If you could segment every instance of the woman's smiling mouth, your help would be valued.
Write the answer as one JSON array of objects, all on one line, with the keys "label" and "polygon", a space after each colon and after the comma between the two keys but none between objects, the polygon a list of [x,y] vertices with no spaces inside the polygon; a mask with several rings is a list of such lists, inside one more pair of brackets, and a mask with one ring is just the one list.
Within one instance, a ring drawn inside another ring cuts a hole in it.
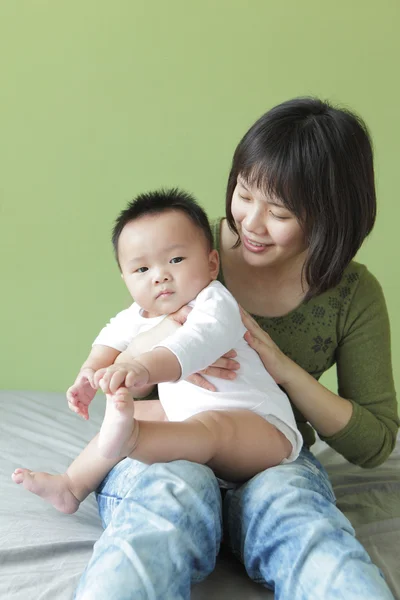
[{"label": "woman's smiling mouth", "polygon": [[264,251],[272,246],[272,244],[262,244],[258,242],[256,242],[252,240],[246,236],[243,236],[243,244],[248,250],[252,252],[259,253]]}]

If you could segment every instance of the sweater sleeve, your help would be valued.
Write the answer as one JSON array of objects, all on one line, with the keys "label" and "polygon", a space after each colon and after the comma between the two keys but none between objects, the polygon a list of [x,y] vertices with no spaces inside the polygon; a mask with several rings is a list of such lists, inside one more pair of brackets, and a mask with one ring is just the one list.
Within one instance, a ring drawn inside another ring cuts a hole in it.
[{"label": "sweater sleeve", "polygon": [[390,328],[386,305],[382,289],[375,277],[365,269],[360,275],[359,282],[344,323],[343,334],[337,350],[338,393],[342,397],[349,400],[353,407],[353,414],[345,428],[333,436],[321,438],[351,462],[366,468],[378,466],[386,460],[394,448],[399,424],[398,409],[394,385],[391,361]]}]

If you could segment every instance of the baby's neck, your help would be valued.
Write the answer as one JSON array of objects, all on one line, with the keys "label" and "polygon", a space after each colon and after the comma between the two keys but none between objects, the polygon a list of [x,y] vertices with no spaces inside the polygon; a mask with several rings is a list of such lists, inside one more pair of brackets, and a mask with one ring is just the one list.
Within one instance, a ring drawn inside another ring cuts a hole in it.
[{"label": "baby's neck", "polygon": [[[148,319],[151,318],[156,318],[164,315],[165,313],[159,313],[148,311],[143,307],[141,307],[141,316]],[[174,313],[178,312],[180,310],[190,302],[194,300],[202,290],[206,288],[216,279],[210,279],[210,281],[197,293],[195,297],[182,304],[182,306],[175,310]],[[168,314],[173,314],[171,313],[166,313]]]},{"label": "baby's neck", "polygon": [[144,318],[148,319],[155,318],[162,316],[165,313],[155,313],[149,312],[142,308],[140,312],[140,315]]}]

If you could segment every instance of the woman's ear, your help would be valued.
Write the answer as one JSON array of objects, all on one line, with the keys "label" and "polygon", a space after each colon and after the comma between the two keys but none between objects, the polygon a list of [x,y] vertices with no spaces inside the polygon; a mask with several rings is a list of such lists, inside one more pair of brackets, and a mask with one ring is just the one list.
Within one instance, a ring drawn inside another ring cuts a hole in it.
[{"label": "woman's ear", "polygon": [[209,255],[209,259],[210,275],[212,279],[213,280],[217,279],[219,271],[219,256],[218,251],[214,249],[214,250],[211,251]]}]

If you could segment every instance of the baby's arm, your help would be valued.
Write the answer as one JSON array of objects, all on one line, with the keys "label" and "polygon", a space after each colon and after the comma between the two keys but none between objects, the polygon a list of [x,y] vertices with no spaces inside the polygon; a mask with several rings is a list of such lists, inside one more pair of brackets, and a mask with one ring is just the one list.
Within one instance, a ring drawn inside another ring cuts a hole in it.
[{"label": "baby's arm", "polygon": [[94,382],[94,376],[95,372],[102,368],[112,365],[120,353],[119,351],[108,346],[95,344],[92,348],[90,353],[80,370],[73,385],[67,391],[67,398],[70,409],[74,412],[81,415],[86,420],[89,418],[88,407],[96,393],[96,388]]},{"label": "baby's arm", "polygon": [[[164,381],[174,381],[179,378],[180,365],[171,352],[159,352],[155,355],[151,353],[154,346],[174,333],[186,320],[191,308],[184,306],[178,311],[151,329],[134,337],[126,349],[117,358],[114,365],[108,369],[104,368],[99,370],[96,375],[95,382],[96,387],[100,386],[105,393],[111,393],[111,387],[115,392],[121,384],[131,387],[131,391],[136,399],[144,398],[151,392],[155,384]],[[139,386],[136,375],[132,373],[127,383],[125,378],[135,365],[135,361],[146,354],[146,363],[149,359],[148,354],[151,354],[151,362],[148,366],[151,370],[151,377],[148,384]],[[163,361],[165,357],[166,361],[163,366],[166,370],[160,371],[159,360]],[[133,388],[131,384],[135,378]]]},{"label": "baby's arm", "polygon": [[124,358],[129,356],[132,358],[136,358],[140,355],[150,350],[178,330],[186,321],[187,317],[191,313],[191,308],[188,306],[184,306],[176,312],[163,319],[160,323],[151,329],[141,333],[134,337],[124,352],[118,357],[118,361],[125,362]]},{"label": "baby's arm", "polygon": [[114,394],[121,385],[131,389],[137,386],[166,382],[174,382],[181,378],[185,378],[191,374],[207,367],[232,348],[245,331],[240,316],[239,307],[230,293],[223,286],[213,287],[209,286],[198,295],[195,306],[188,316],[184,325],[176,330],[162,342],[156,341],[159,345],[150,351],[139,355],[134,362],[125,362],[125,357],[129,357],[130,350],[119,357],[118,362],[108,369],[102,369],[96,373],[95,383],[100,386],[105,393]]},{"label": "baby's arm", "polygon": [[[142,399],[147,397],[151,393],[155,386],[154,382],[140,386],[138,385],[135,386],[134,390],[131,390],[135,399]],[[130,352],[128,346],[128,349],[120,354],[117,358],[114,364],[122,364],[128,365],[133,365],[136,357]]]},{"label": "baby's arm", "polygon": [[94,383],[96,387],[100,387],[104,393],[113,394],[122,386],[128,387],[135,397],[137,397],[137,389],[141,390],[148,386],[150,387],[158,383],[176,381],[180,378],[181,370],[180,364],[177,358],[169,349],[162,347],[157,347],[152,350],[140,355],[136,360],[128,356],[129,362],[116,361],[115,363],[107,368],[99,369],[94,376]]},{"label": "baby's arm", "polygon": [[[135,364],[135,360],[152,349],[157,344],[175,332],[180,327],[178,315],[177,320],[166,318],[157,325],[151,329],[134,337],[125,351],[121,352],[115,361],[118,370],[120,365],[128,370],[130,365]],[[155,381],[142,386],[135,385],[131,391],[136,399],[144,398],[150,394],[158,381]],[[178,312],[181,316],[184,315],[184,320],[191,309],[185,308]],[[99,375],[95,381],[100,382]],[[157,379],[157,374],[155,371],[154,378]],[[104,368],[101,372],[105,373]]]}]

